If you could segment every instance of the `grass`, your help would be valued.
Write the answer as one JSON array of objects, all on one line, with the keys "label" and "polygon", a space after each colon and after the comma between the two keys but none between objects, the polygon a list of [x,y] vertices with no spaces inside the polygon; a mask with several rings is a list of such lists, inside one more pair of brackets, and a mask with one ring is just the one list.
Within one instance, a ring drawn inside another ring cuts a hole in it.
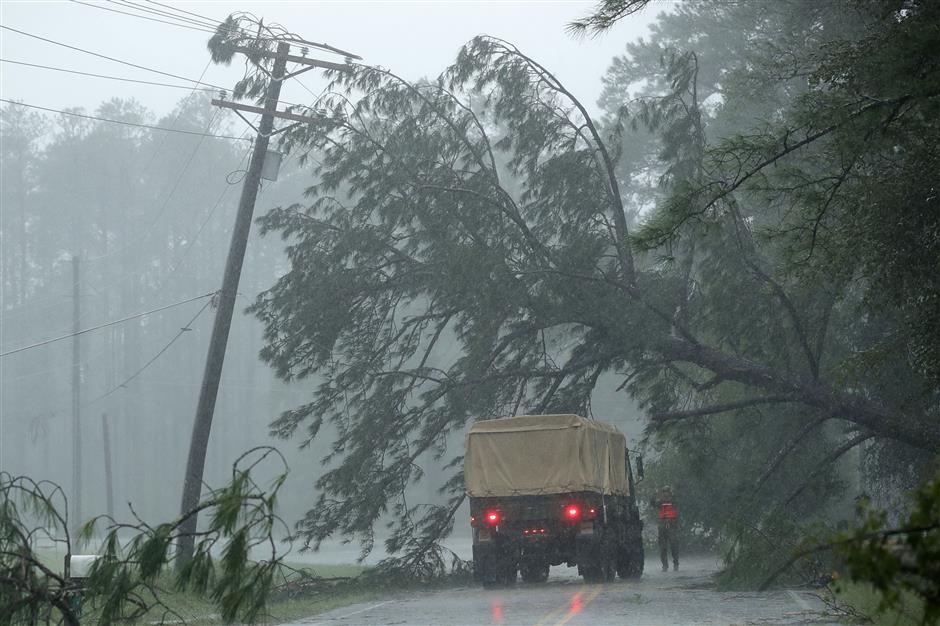
[{"label": "grass", "polygon": [[[267,606],[268,616],[258,622],[262,624],[275,624],[315,615],[340,607],[371,600],[382,594],[381,590],[365,589],[358,585],[341,586],[334,591],[288,599],[272,599]],[[218,608],[207,598],[184,592],[171,591],[161,595],[161,599],[167,606],[186,620],[187,624],[200,625],[218,624],[222,622]],[[350,565],[316,566],[305,565],[296,567],[322,577],[341,577],[354,576],[363,572],[365,568]],[[148,623],[161,618],[162,610],[154,609],[141,619],[141,623]]]},{"label": "grass", "polygon": [[[265,624],[276,624],[318,614],[352,604],[368,601],[387,594],[388,590],[367,588],[357,584],[339,586],[335,590],[292,598],[272,599],[267,608],[269,615],[258,623]],[[180,619],[171,613],[177,614],[189,624],[196,626],[222,623],[218,607],[208,598],[192,593],[176,591],[173,587],[172,576],[168,571],[160,578],[160,587],[165,590],[160,595],[160,599],[167,608],[153,607],[137,622],[143,624],[160,623],[163,618],[169,624]],[[288,563],[291,568],[322,578],[352,578],[365,572],[367,568],[355,565],[324,565]],[[53,550],[37,550],[35,554],[43,564],[54,572],[62,573],[64,562],[64,553]],[[94,608],[86,607],[83,622],[94,623]]]},{"label": "grass", "polygon": [[910,593],[902,593],[901,600],[901,606],[896,609],[891,609],[879,614],[877,610],[880,596],[870,584],[845,582],[840,584],[833,590],[834,596],[840,605],[844,605],[850,614],[857,618],[857,623],[868,623],[877,626],[918,626],[922,624],[920,618],[923,614],[923,608],[922,601]]}]

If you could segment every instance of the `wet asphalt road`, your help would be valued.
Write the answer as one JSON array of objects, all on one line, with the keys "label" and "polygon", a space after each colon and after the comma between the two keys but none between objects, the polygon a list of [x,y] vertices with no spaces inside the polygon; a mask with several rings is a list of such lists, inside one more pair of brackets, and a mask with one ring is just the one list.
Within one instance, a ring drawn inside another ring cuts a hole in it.
[{"label": "wet asphalt road", "polygon": [[813,593],[800,590],[781,590],[769,592],[716,592],[709,578],[718,568],[714,559],[698,558],[684,561],[679,572],[661,572],[658,562],[647,561],[645,577],[635,582],[618,581],[601,585],[585,585],[576,574],[576,568],[553,567],[548,583],[529,585],[520,582],[511,588],[485,591],[480,586],[414,593],[347,607],[296,622],[307,626],[422,625],[455,626],[473,625],[540,626],[622,625],[626,626],[733,625],[834,625],[840,623]]}]

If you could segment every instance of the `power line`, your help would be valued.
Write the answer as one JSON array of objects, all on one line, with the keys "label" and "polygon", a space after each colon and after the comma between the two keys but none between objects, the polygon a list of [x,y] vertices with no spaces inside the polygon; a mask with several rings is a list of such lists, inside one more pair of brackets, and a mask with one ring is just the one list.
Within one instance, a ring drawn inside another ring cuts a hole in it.
[{"label": "power line", "polygon": [[[357,60],[362,60],[360,56],[324,43],[313,42],[299,37],[286,31],[280,35],[275,35],[269,28],[265,28],[273,35],[270,37],[260,37],[263,39],[270,39],[284,42],[294,46],[306,46],[337,54]],[[220,20],[188,11],[153,0],[146,0],[150,3],[177,12],[199,18],[214,25],[221,24]],[[257,33],[248,30],[240,27],[235,27],[240,31],[252,37],[258,37]],[[119,0],[125,4],[131,4],[137,6],[137,4],[128,0]],[[194,19],[193,23],[198,23]],[[164,15],[172,15],[168,13]]]},{"label": "power line", "polygon": [[7,26],[0,24],[0,28],[39,40],[80,52],[139,69],[169,77],[193,83],[202,84],[220,91],[229,91],[226,88],[211,84],[163,71],[122,60],[50,39]]},{"label": "power line", "polygon": [[105,398],[124,387],[142,373],[171,347],[182,335],[191,330],[192,325],[211,304],[211,299],[205,303],[193,317],[179,330],[177,334],[146,363],[135,372],[120,383],[116,385],[106,392],[89,401],[86,406],[92,404]]},{"label": "power line", "polygon": [[221,23],[221,21],[204,15],[199,14],[176,7],[152,0],[146,0],[151,4],[165,8],[183,14],[189,15],[198,18],[207,22]]},{"label": "power line", "polygon": [[0,58],[0,62],[13,64],[79,75],[106,79],[134,83],[165,87],[212,92],[216,92],[216,89],[208,87],[194,87],[190,85],[182,85],[120,77],[99,74],[64,68],[31,63],[15,60]]},{"label": "power line", "polygon": [[111,326],[142,317],[204,298],[212,296],[218,293],[214,291],[205,294],[143,312],[101,324],[75,332],[11,350],[0,354],[0,358],[59,341]]},{"label": "power line", "polygon": [[[288,32],[282,28],[284,32],[276,35],[269,27],[265,26],[264,30],[268,31],[269,35],[262,35],[257,31],[253,31],[240,26],[227,24],[222,20],[205,16],[152,0],[146,0],[151,4],[162,7],[170,11],[165,11],[144,7],[140,3],[129,0],[107,0],[113,3],[175,20],[183,21],[197,26],[210,28],[212,33],[216,33],[222,25],[231,32],[236,32],[250,38],[283,42],[296,47],[309,47],[359,60],[361,57],[350,52],[335,47],[328,44],[309,41]],[[184,16],[192,16],[200,19],[194,19]]]},{"label": "power line", "polygon": [[[171,276],[181,267],[194,247],[197,240],[217,210],[221,205],[224,198],[227,194],[232,185],[238,183],[227,183],[227,185],[220,194],[215,203],[202,222],[193,237],[187,242],[187,246],[181,256],[170,270],[168,275]],[[243,156],[238,166],[239,169],[251,152],[250,148]],[[247,129],[243,135],[247,133]]]},{"label": "power line", "polygon": [[80,0],[70,0],[71,2],[82,5],[102,10],[130,16],[136,17],[150,21],[176,26],[202,32],[207,32],[212,33],[213,31],[208,29],[171,21],[163,20],[148,16],[129,12],[96,4],[83,2]]},{"label": "power line", "polygon": [[[213,34],[217,32],[219,27],[225,21],[199,15],[191,12],[158,3],[151,3],[173,10],[169,11],[147,7],[130,0],[107,0],[113,3],[163,17],[208,29]],[[237,32],[252,38],[259,38],[257,33],[236,25],[226,25],[226,29],[232,32]],[[260,39],[270,39],[270,37],[261,36]],[[194,16],[200,19],[194,19],[186,15]]]},{"label": "power line", "polygon": [[[137,3],[126,0],[106,0],[112,3],[127,8],[168,18],[177,22],[164,22],[196,30],[201,30],[213,34],[217,33],[217,27],[222,24],[224,20],[217,20],[207,17],[201,17],[196,14],[178,9],[182,13],[199,17],[199,20],[188,17],[171,12],[142,6]],[[238,26],[227,26],[231,31],[240,33],[251,38],[259,38],[257,33]],[[132,16],[159,22],[163,20],[135,13],[124,13]],[[260,36],[260,39],[271,39],[271,37]],[[122,12],[115,9],[109,9],[116,12]]]},{"label": "power line", "polygon": [[[112,2],[131,7],[140,11],[162,16],[170,18],[178,21],[190,23],[199,26],[210,28],[214,31],[222,21],[207,17],[200,16],[177,8],[178,12],[170,11],[148,7],[136,2],[129,0],[109,0]],[[181,15],[181,13],[193,16]],[[200,19],[192,19],[196,17]]]},{"label": "power line", "polygon": [[[164,281],[175,273],[183,264],[206,226],[222,203],[229,190],[234,183],[228,183],[218,197],[215,203],[208,212],[195,234],[187,240],[186,248],[177,262],[170,270]],[[114,388],[83,405],[86,406],[106,397],[135,378],[141,373],[170,347],[195,320],[204,310],[207,303],[193,319],[185,325],[183,330],[176,336],[146,364],[130,377]],[[3,383],[7,384],[11,382],[33,377],[63,369],[64,366],[44,369],[9,378],[3,379]],[[93,357],[87,359],[82,362],[83,366],[95,360],[107,353],[112,348],[108,348],[99,352]],[[239,164],[239,168],[250,153],[250,149],[243,156]],[[67,368],[72,368],[73,364],[68,364]],[[242,136],[248,133],[246,129]]]},{"label": "power line", "polygon": [[[211,304],[211,300],[205,303],[199,310],[194,317],[189,320],[172,339],[151,358],[148,362],[127,378],[104,393],[82,404],[82,408],[87,407],[109,396],[126,385],[138,376],[157,360],[161,356],[186,332],[192,330],[191,326]],[[65,413],[64,408],[53,412],[49,416],[50,418]]]},{"label": "power line", "polygon": [[0,102],[4,102],[10,104],[18,106],[22,106],[49,112],[105,122],[135,127],[205,137],[242,141],[250,140],[243,137],[239,137],[198,132],[130,122],[110,119],[94,116],[44,107],[6,99],[0,98]]},{"label": "power line", "polygon": [[[122,0],[105,0],[123,8],[136,10],[149,15],[112,8],[79,0],[69,0],[75,3],[111,12],[192,30],[212,34],[217,33],[217,27],[223,22],[204,17],[205,21],[201,21],[168,12],[141,6],[135,3]],[[241,27],[228,27],[233,31],[251,38],[271,40],[278,37],[260,36],[256,33]],[[323,44],[313,44],[320,48],[329,49]],[[150,16],[155,15],[167,18],[171,21]]]},{"label": "power line", "polygon": [[[32,63],[4,58],[0,58],[0,62],[72,74],[111,80],[170,88],[174,88],[215,93],[219,90],[211,87],[199,87],[197,82],[196,86],[174,84],[155,81],[150,81],[100,74],[65,68]],[[279,100],[280,103],[292,106],[302,106],[282,100]],[[302,83],[300,84],[312,94]]]},{"label": "power line", "polygon": [[[58,372],[67,369],[72,369],[75,365],[70,362],[63,362],[59,365],[50,367],[0,379],[3,384],[8,384],[16,381],[34,377],[52,372]],[[97,361],[112,351],[112,346],[109,346],[96,352],[93,356],[85,358],[78,365],[85,366]]]}]

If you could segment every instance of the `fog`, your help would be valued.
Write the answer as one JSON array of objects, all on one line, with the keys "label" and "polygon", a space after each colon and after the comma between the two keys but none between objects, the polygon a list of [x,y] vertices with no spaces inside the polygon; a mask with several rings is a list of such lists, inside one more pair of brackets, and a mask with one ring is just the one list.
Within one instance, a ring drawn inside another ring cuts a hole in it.
[{"label": "fog", "polygon": [[[323,613],[334,623],[621,623],[829,623],[903,615],[936,618],[940,425],[940,251],[937,3],[676,1],[190,2],[0,2],[0,539],[0,601],[0,619],[71,623],[74,597],[86,597],[93,620],[178,619],[287,622]],[[62,568],[60,537],[100,558],[89,581]],[[137,581],[150,600],[118,588],[116,579]],[[108,517],[79,542],[80,523]]]}]

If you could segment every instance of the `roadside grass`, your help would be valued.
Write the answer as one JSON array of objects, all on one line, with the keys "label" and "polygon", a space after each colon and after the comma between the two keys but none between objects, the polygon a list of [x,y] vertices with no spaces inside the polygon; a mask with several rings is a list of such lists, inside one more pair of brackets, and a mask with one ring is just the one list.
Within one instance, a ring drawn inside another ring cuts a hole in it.
[{"label": "roadside grass", "polygon": [[878,609],[880,594],[870,585],[862,583],[842,582],[830,586],[830,590],[839,607],[845,609],[850,619],[854,619],[854,623],[864,623],[876,626],[922,626],[923,607],[922,601],[910,593],[902,592],[901,599],[901,606],[896,609],[891,609],[879,614]]},{"label": "roadside grass", "polygon": [[[301,593],[294,597],[271,597],[267,607],[267,615],[257,620],[258,624],[275,624],[312,616],[340,607],[370,600],[382,595],[382,590],[368,588],[352,581],[318,593]],[[218,608],[209,598],[195,594],[173,590],[170,574],[164,574],[164,591],[159,598],[167,607],[155,607],[137,621],[142,624],[159,623],[165,619],[168,625],[179,619],[170,613],[178,614],[186,623],[195,626],[205,626],[223,623]],[[295,568],[323,578],[344,577],[353,577],[365,572],[366,568],[349,565],[291,565]]]},{"label": "roadside grass", "polygon": [[[350,579],[334,586],[324,585],[315,592],[302,591],[291,597],[275,594],[268,603],[267,614],[256,623],[263,624],[276,624],[311,616],[352,604],[369,601],[389,593],[389,589],[353,579],[369,571],[367,567],[355,565],[328,565],[287,562],[287,566],[292,569],[316,577],[327,579],[343,578]],[[185,622],[194,626],[204,626],[223,623],[218,608],[208,597],[192,593],[177,591],[174,587],[172,574],[167,570],[159,579],[156,586],[159,590],[159,600],[165,606],[154,606],[135,622],[139,624],[172,624]],[[61,574],[64,568],[64,553],[56,550],[37,550],[35,554],[43,564],[53,571]],[[87,604],[83,611],[82,622],[95,623],[95,607]]]}]

